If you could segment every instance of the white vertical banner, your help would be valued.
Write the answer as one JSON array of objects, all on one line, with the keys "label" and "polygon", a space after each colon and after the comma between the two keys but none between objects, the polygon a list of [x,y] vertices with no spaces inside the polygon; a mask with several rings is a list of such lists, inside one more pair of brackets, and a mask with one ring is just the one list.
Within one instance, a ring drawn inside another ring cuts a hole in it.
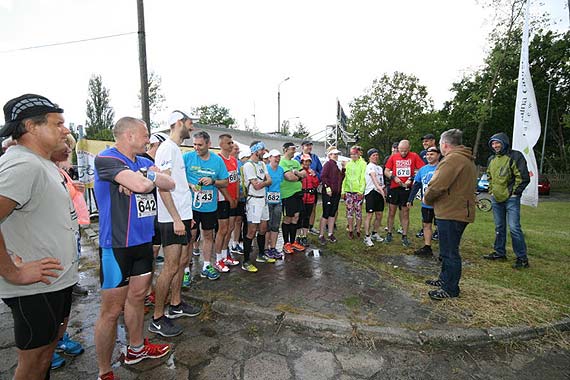
[{"label": "white vertical banner", "polygon": [[521,198],[521,203],[530,206],[537,207],[538,203],[538,171],[537,164],[533,148],[539,139],[541,132],[541,127],[534,90],[529,68],[529,6],[530,0],[527,0],[521,50],[520,62],[513,132],[513,144],[512,148],[521,152],[524,156],[526,160],[530,177],[530,182],[524,191]]}]

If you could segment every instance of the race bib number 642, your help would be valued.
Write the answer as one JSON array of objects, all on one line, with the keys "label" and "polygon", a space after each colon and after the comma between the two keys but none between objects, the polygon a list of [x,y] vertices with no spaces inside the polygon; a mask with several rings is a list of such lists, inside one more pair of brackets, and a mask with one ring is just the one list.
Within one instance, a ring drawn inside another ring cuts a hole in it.
[{"label": "race bib number 642", "polygon": [[137,209],[137,214],[138,218],[153,216],[157,215],[157,206],[156,201],[153,194],[135,194],[135,198]]}]

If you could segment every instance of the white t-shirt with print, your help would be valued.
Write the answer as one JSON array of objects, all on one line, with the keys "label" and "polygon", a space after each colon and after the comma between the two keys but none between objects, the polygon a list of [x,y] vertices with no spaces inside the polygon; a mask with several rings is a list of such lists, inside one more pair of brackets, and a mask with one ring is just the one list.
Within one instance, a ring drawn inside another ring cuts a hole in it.
[{"label": "white t-shirt with print", "polygon": [[367,164],[365,174],[365,178],[366,184],[365,191],[365,195],[369,194],[371,190],[376,190],[371,174],[372,173],[376,173],[377,179],[381,186],[385,185],[384,184],[383,170],[381,166],[371,162]]},{"label": "white t-shirt with print", "polygon": [[243,166],[242,170],[243,170],[245,182],[245,186],[247,187],[247,193],[252,196],[259,197],[265,197],[266,193],[266,187],[256,191],[250,181],[256,179],[263,182],[266,178],[267,169],[265,163],[262,161],[255,163],[251,161],[247,161]]}]

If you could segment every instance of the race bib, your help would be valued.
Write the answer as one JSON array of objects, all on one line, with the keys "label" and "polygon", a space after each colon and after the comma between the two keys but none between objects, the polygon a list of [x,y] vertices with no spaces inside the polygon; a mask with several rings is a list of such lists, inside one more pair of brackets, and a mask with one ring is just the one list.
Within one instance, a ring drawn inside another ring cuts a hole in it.
[{"label": "race bib", "polygon": [[233,183],[238,182],[239,178],[238,173],[237,171],[231,171],[227,174],[229,174],[228,181],[229,179],[229,183]]},{"label": "race bib", "polygon": [[411,173],[411,169],[408,167],[406,168],[397,168],[396,171],[396,176],[399,177],[410,177]]},{"label": "race bib", "polygon": [[267,195],[267,201],[270,203],[279,203],[280,201],[280,192],[268,192]]},{"label": "race bib", "polygon": [[153,194],[135,194],[135,198],[137,209],[137,214],[138,218],[148,217],[157,215],[157,206],[156,201]]},{"label": "race bib", "polygon": [[202,190],[195,194],[196,198],[197,197],[198,202],[205,203],[209,203],[213,201],[213,190]]}]

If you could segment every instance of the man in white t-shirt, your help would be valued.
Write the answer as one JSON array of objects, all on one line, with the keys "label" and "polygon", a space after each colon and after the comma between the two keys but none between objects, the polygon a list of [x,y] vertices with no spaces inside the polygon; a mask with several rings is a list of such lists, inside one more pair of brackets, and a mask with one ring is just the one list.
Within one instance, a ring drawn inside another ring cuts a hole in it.
[{"label": "man in white t-shirt", "polygon": [[[385,196],[383,170],[379,163],[379,151],[374,148],[368,150],[367,154],[369,158],[365,173],[365,205],[366,213],[365,224],[365,234],[364,243],[371,248],[374,245],[373,240],[380,242],[384,240],[377,232],[380,226],[385,203]],[[371,235],[370,223],[374,215],[375,217]]]},{"label": "man in white t-shirt", "polygon": [[262,141],[254,141],[250,147],[251,153],[250,160],[245,163],[242,167],[243,174],[242,180],[246,195],[247,234],[244,237],[244,259],[242,265],[243,270],[253,273],[257,272],[257,268],[250,262],[250,256],[252,249],[252,241],[258,232],[258,238],[259,253],[256,262],[274,263],[275,259],[266,257],[263,252],[265,245],[265,235],[267,228],[269,217],[269,210],[266,195],[266,187],[270,186],[272,181],[265,164],[262,159],[266,149]]},{"label": "man in white t-shirt", "polygon": [[[181,287],[185,269],[189,263],[189,253],[192,247],[191,232],[193,214],[192,209],[192,197],[187,183],[185,168],[180,146],[183,140],[189,138],[193,127],[192,119],[181,111],[175,111],[169,116],[170,137],[161,144],[156,152],[155,161],[156,166],[164,173],[169,174],[174,180],[177,186],[171,191],[159,189],[157,198],[158,212],[158,220],[165,260],[162,270],[156,281],[155,290],[155,304],[153,318],[149,325],[149,331],[167,337],[177,336],[183,332],[183,328],[170,320],[184,316],[197,316],[202,310],[181,300]],[[171,293],[170,305],[165,309],[165,302],[170,289]]]}]

